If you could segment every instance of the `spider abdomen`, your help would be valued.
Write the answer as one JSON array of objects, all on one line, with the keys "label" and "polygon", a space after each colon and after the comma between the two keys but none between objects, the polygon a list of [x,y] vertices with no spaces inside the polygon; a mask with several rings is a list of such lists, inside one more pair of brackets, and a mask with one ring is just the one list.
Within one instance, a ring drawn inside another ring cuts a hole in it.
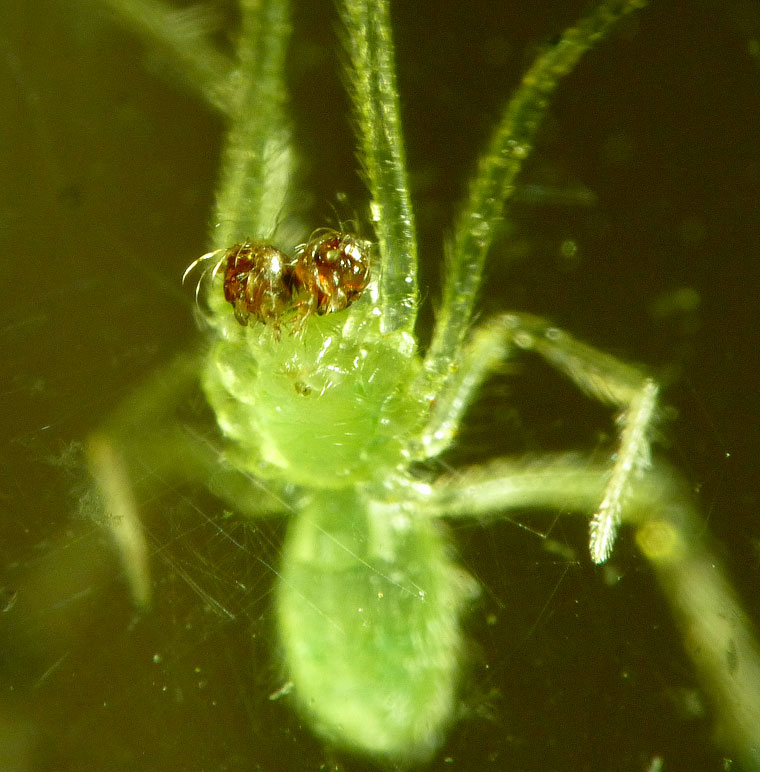
[{"label": "spider abdomen", "polygon": [[287,673],[300,707],[318,734],[337,747],[405,763],[427,759],[437,748],[455,713],[462,648],[460,619],[465,601],[475,594],[475,581],[452,561],[447,539],[439,524],[409,517],[397,506],[348,492],[312,495],[302,513],[291,521],[282,559],[277,604],[280,638]]}]

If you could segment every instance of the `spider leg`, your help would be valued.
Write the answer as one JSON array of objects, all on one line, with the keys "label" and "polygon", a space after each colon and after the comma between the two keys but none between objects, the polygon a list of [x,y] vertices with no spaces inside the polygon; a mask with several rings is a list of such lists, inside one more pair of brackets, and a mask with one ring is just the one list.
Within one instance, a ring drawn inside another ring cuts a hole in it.
[{"label": "spider leg", "polygon": [[89,468],[100,492],[106,502],[106,519],[120,555],[123,568],[135,605],[144,608],[150,605],[151,593],[148,544],[140,519],[133,491],[123,457],[104,434],[94,433],[88,438],[87,453]]},{"label": "spider leg", "polygon": [[[100,516],[109,528],[119,551],[126,579],[135,605],[144,608],[150,605],[151,593],[148,544],[140,516],[134,490],[134,481],[129,469],[145,463],[153,475],[155,468],[149,459],[152,454],[146,444],[162,435],[163,416],[176,404],[180,394],[184,393],[197,379],[199,356],[181,355],[137,389],[102,425],[87,438],[87,453],[90,472],[103,501],[103,512]],[[139,437],[151,438],[145,443],[135,440]],[[165,458],[169,455],[165,452],[156,456]]]},{"label": "spider leg", "polygon": [[427,458],[439,454],[452,442],[465,411],[474,398],[476,390],[496,365],[516,348],[535,352],[568,377],[589,396],[620,409],[620,434],[612,468],[590,526],[590,551],[593,562],[602,563],[611,553],[626,497],[631,494],[633,483],[650,464],[650,435],[657,416],[658,388],[654,381],[634,367],[579,341],[540,318],[521,313],[499,315],[476,329],[464,348],[460,359],[431,400],[432,407],[427,425],[421,434],[414,452],[417,457]]},{"label": "spider leg", "polygon": [[359,151],[371,197],[371,214],[377,238],[380,258],[378,285],[381,326],[384,332],[399,330],[411,333],[416,319],[418,299],[417,276],[417,253],[414,218],[407,180],[395,70],[389,3],[385,0],[342,0],[339,6],[346,34],[346,46],[350,61],[348,73],[359,143]]},{"label": "spider leg", "polygon": [[511,313],[500,317],[507,335],[521,349],[535,351],[550,364],[569,377],[583,392],[597,400],[620,409],[619,423],[621,427],[617,449],[610,475],[605,487],[603,498],[592,519],[590,529],[590,550],[592,559],[597,563],[605,562],[612,551],[625,500],[633,491],[633,483],[651,464],[650,435],[657,416],[658,385],[636,368],[575,339],[542,319],[526,314]]},{"label": "spider leg", "polygon": [[446,251],[447,263],[441,302],[431,344],[425,359],[424,375],[433,383],[458,361],[474,310],[486,258],[507,206],[515,191],[517,178],[532,150],[553,94],[566,76],[570,74],[585,53],[607,36],[621,19],[646,3],[639,0],[603,0],[585,16],[564,31],[555,43],[546,47],[525,74],[505,108],[484,153],[480,157]]},{"label": "spider leg", "polygon": [[203,432],[194,431],[175,411],[197,387],[202,352],[180,355],[143,382],[87,439],[87,456],[90,472],[102,502],[102,510],[94,516],[109,528],[118,550],[129,589],[136,607],[146,608],[151,603],[150,550],[138,503],[147,490],[190,483],[199,483],[237,512],[252,518],[278,516],[287,512],[288,507],[272,482],[264,484],[237,470]]},{"label": "spider leg", "polygon": [[447,375],[430,384],[432,391],[426,395],[431,407],[426,424],[412,450],[413,457],[418,461],[437,456],[450,446],[454,440],[466,410],[474,400],[477,391],[483,382],[493,371],[499,363],[508,357],[510,348],[508,338],[498,318],[494,318],[475,328],[472,332],[469,339],[463,346],[458,359],[450,368]]},{"label": "spider leg", "polygon": [[[755,630],[706,536],[704,524],[685,482],[665,464],[657,461],[626,497],[619,516],[636,529],[636,542],[655,573],[684,636],[685,646],[702,684],[713,704],[719,734],[750,769],[757,769],[760,762],[760,648]],[[585,513],[594,508],[609,486],[609,468],[574,454],[549,454],[529,459],[498,459],[483,467],[475,467],[439,479],[430,488],[426,497],[416,506],[419,515],[429,517],[503,517],[508,510],[554,509],[562,513]]]}]

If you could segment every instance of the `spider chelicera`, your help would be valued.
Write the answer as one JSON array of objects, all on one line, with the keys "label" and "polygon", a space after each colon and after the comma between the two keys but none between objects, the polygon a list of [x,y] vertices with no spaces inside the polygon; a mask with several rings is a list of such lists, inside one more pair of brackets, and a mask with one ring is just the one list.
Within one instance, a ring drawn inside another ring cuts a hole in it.
[{"label": "spider chelicera", "polygon": [[[651,463],[650,440],[658,415],[658,385],[638,369],[577,340],[545,320],[525,313],[503,313],[472,327],[477,292],[493,234],[557,84],[618,19],[642,4],[637,0],[606,0],[547,48],[524,76],[481,158],[446,250],[448,261],[435,329],[428,349],[422,353],[414,333],[418,306],[416,243],[400,130],[388,4],[382,0],[343,0],[341,8],[361,158],[369,189],[373,245],[345,232],[317,229],[301,247],[289,247],[278,219],[292,197],[281,82],[288,25],[283,0],[263,0],[256,19],[261,45],[240,46],[240,69],[249,73],[248,104],[230,103],[223,88],[206,89],[209,100],[233,117],[218,200],[216,248],[195,262],[218,259],[201,280],[213,339],[200,378],[226,444],[226,460],[260,482],[267,494],[266,515],[279,505],[290,521],[279,567],[275,608],[281,652],[295,702],[315,733],[331,745],[381,760],[406,764],[430,758],[455,718],[464,648],[461,620],[478,584],[455,560],[442,518],[500,516],[514,508],[540,507],[587,512],[591,518],[590,554],[596,564],[608,559],[621,521],[637,522],[641,550],[668,577],[680,616],[691,621],[714,616],[714,606],[672,581],[694,535],[684,524],[689,510],[671,473]],[[501,362],[523,351],[537,354],[571,379],[582,391],[617,411],[619,432],[606,465],[564,454],[495,461],[435,478],[425,471],[425,463],[449,449],[480,386]],[[96,437],[90,448],[95,472],[122,524],[131,522],[129,504],[108,446]],[[738,698],[735,684],[716,698],[735,712],[736,742],[751,746],[756,735],[744,717],[758,708],[756,690],[749,688]],[[146,603],[149,588],[134,535],[114,529],[130,562],[133,594]],[[699,667],[707,673],[724,666],[721,632],[713,624],[700,641]],[[742,662],[757,661],[750,636],[735,637]],[[250,242],[235,232],[245,208]],[[735,601],[724,591],[720,618],[737,618],[725,610]],[[254,486],[226,498],[255,497]],[[745,683],[759,682],[755,670]]]}]

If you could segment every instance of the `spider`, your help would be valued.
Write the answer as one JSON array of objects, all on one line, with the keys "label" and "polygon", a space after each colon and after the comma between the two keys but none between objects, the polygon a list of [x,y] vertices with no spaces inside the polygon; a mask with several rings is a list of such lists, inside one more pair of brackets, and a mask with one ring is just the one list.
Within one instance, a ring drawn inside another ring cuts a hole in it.
[{"label": "spider", "polygon": [[[261,483],[290,519],[278,573],[275,607],[280,648],[295,704],[314,732],[329,745],[381,761],[407,765],[430,759],[456,717],[464,648],[461,620],[478,590],[477,583],[457,562],[442,522],[445,518],[501,516],[510,509],[532,507],[585,510],[590,516],[590,558],[597,564],[609,558],[622,520],[639,523],[638,542],[651,561],[669,571],[686,548],[678,520],[688,510],[671,473],[652,464],[650,444],[659,413],[657,383],[642,371],[581,342],[544,319],[521,312],[502,313],[477,325],[471,325],[484,264],[494,233],[556,86],[587,50],[640,3],[636,0],[606,0],[546,48],[524,76],[481,158],[446,250],[448,261],[436,324],[429,347],[423,352],[414,332],[418,306],[416,240],[399,120],[388,3],[383,0],[343,0],[340,9],[350,61],[348,75],[359,135],[359,152],[369,188],[373,246],[359,238],[327,229],[313,231],[305,244],[281,250],[270,243],[294,228],[280,218],[291,197],[289,163],[279,88],[288,26],[282,0],[267,0],[256,20],[263,44],[240,49],[241,67],[250,67],[249,106],[235,104],[231,129],[215,220],[217,248],[192,263],[222,255],[204,284],[212,342],[201,373],[202,386],[226,445],[226,460]],[[436,478],[422,469],[453,446],[465,414],[481,386],[500,363],[523,352],[537,354],[568,377],[581,391],[617,411],[618,436],[606,465],[564,453],[528,459],[501,459]],[[252,242],[235,233],[244,207]],[[280,334],[290,324],[298,334]],[[662,508],[671,515],[649,516]]]},{"label": "spider", "polygon": [[[649,437],[657,411],[657,385],[636,369],[579,342],[542,319],[520,313],[503,314],[468,331],[489,236],[507,186],[529,151],[530,125],[540,102],[586,46],[632,5],[609,3],[568,33],[538,60],[482,162],[453,243],[437,325],[428,351],[423,357],[413,333],[417,308],[416,253],[396,112],[381,117],[384,106],[395,104],[387,5],[346,3],[344,19],[354,60],[353,91],[357,112],[373,110],[370,121],[386,120],[385,130],[365,134],[363,142],[379,143],[384,159],[373,168],[374,149],[365,148],[377,239],[377,267],[362,296],[349,306],[350,293],[331,306],[315,292],[317,314],[308,316],[298,336],[281,336],[270,324],[239,325],[238,301],[230,297],[229,267],[225,279],[226,299],[237,303],[231,315],[218,286],[211,282],[208,299],[216,339],[203,374],[203,386],[236,465],[286,496],[284,486],[297,486],[291,523],[283,550],[276,606],[283,656],[298,705],[316,732],[330,743],[383,759],[426,759],[437,748],[456,708],[458,670],[462,656],[461,615],[476,592],[475,583],[453,559],[438,518],[501,511],[512,481],[505,470],[479,471],[478,486],[492,490],[489,502],[466,503],[460,500],[474,483],[467,473],[432,482],[412,470],[451,447],[463,416],[481,384],[499,362],[521,350],[535,352],[569,376],[582,390],[620,411],[620,435],[591,526],[591,556],[598,563],[608,558],[631,489],[650,464]],[[333,252],[350,259],[354,241],[328,232],[296,252],[311,263]]]}]

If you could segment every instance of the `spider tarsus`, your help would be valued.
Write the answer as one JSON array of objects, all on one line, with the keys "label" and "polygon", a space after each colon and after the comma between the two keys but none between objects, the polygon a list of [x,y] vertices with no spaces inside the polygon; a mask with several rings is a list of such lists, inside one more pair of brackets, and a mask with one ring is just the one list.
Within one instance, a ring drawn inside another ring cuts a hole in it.
[{"label": "spider tarsus", "polygon": [[641,388],[636,392],[622,416],[623,424],[619,445],[609,481],[606,486],[604,498],[590,525],[590,551],[592,559],[595,563],[605,562],[611,554],[619,525],[622,518],[622,511],[634,480],[651,465],[651,452],[649,436],[656,417],[659,388],[651,378],[646,378]]}]

